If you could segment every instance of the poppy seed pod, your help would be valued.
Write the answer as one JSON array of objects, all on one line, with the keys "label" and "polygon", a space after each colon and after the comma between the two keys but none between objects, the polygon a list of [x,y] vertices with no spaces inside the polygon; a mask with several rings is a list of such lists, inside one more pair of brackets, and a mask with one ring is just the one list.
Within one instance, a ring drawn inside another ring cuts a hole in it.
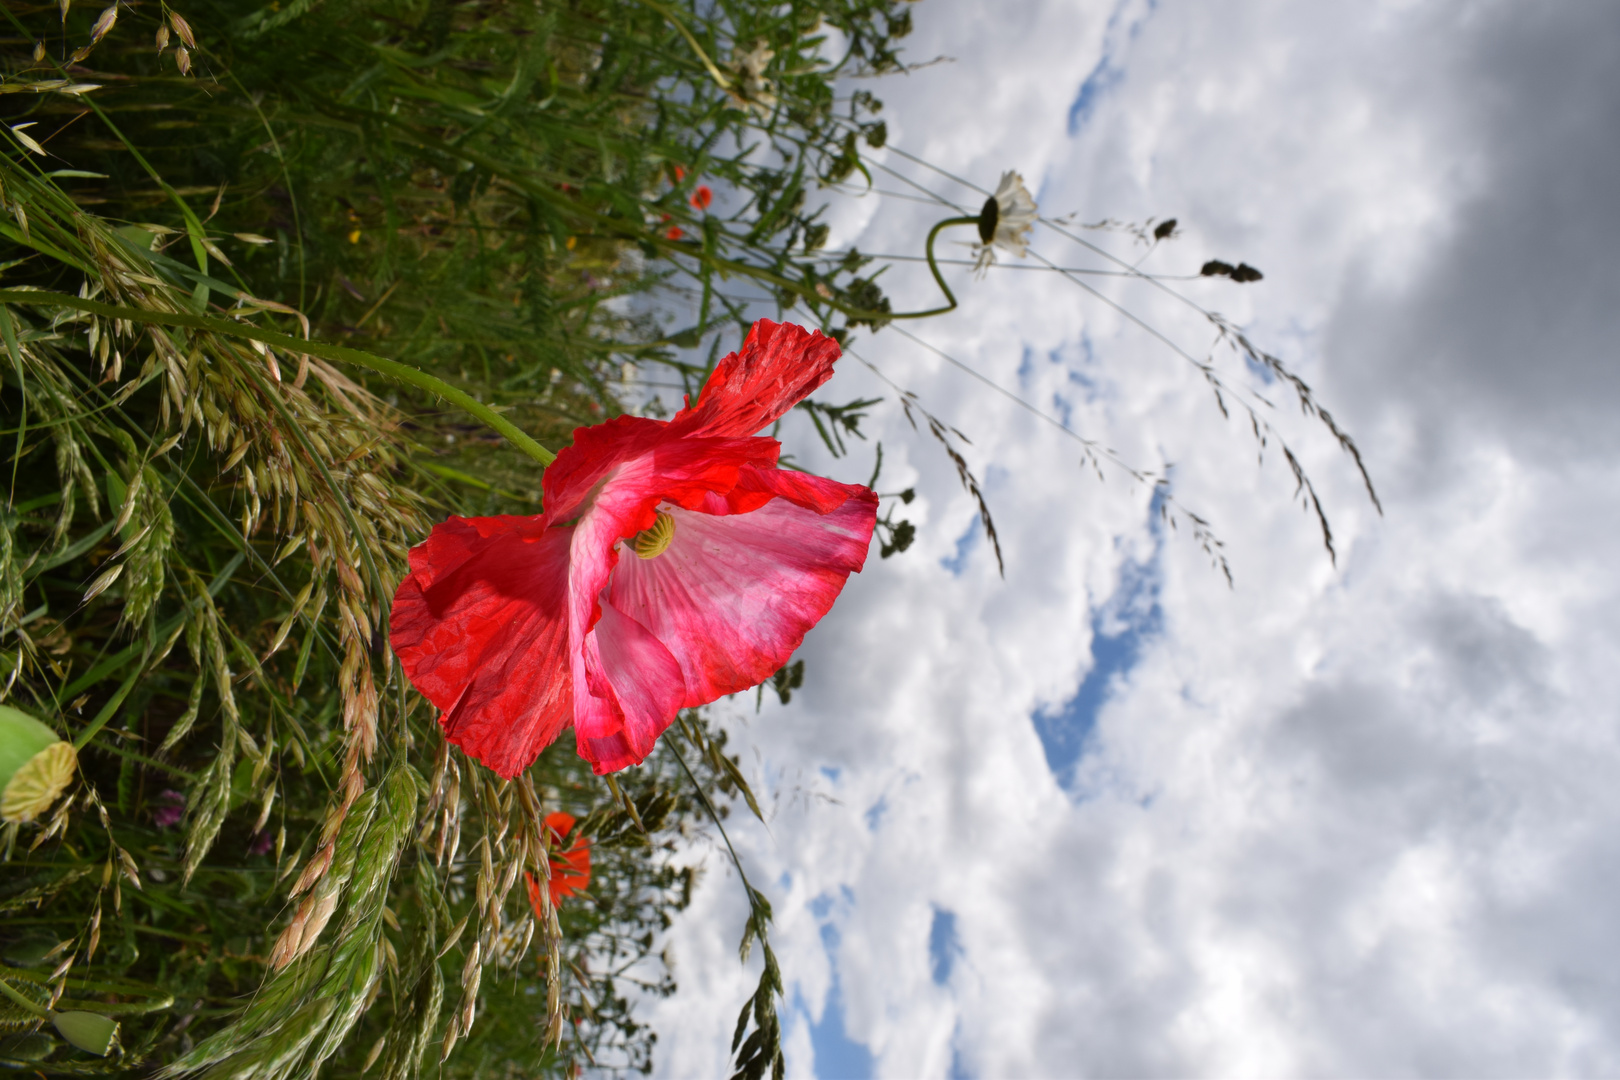
[{"label": "poppy seed pod", "polygon": [[3,979],[0,979],[0,992],[13,1003],[41,1020],[49,1020],[69,1043],[83,1051],[100,1056],[107,1056],[115,1046],[119,1030],[119,1023],[101,1014],[78,1011],[58,1012],[23,994]]},{"label": "poppy seed pod", "polygon": [[58,738],[52,730],[32,717],[13,708],[0,705],[0,821],[7,823],[27,823],[46,811],[71,780],[76,764],[76,756],[72,746]]}]

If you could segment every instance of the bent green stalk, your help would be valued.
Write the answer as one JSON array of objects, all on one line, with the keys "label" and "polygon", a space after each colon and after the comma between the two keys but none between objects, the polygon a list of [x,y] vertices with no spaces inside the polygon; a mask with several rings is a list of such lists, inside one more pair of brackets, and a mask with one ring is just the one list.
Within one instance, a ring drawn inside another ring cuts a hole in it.
[{"label": "bent green stalk", "polygon": [[957,307],[958,303],[945,281],[936,261],[934,246],[937,235],[945,228],[965,224],[978,225],[979,219],[978,215],[947,218],[937,223],[931,229],[926,241],[925,252],[929,267],[938,285],[948,300],[948,305],[924,311],[894,314],[885,317],[892,320],[921,318],[947,313]]},{"label": "bent green stalk", "polygon": [[545,467],[554,460],[556,456],[496,411],[471,395],[414,367],[360,350],[314,340],[306,340],[246,323],[180,312],[166,312],[124,307],[57,293],[40,291],[0,289],[0,304],[65,307],[109,318],[156,325],[202,330],[225,336],[257,341],[295,354],[308,353],[334,362],[358,365],[434,394],[459,407],[508,439],[512,444]]}]

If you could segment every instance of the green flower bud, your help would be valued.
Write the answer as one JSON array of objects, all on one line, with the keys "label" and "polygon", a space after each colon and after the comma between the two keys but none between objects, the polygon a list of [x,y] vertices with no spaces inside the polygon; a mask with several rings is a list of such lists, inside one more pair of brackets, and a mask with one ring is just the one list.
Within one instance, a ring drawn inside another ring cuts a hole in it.
[{"label": "green flower bud", "polygon": [[52,1012],[51,1018],[54,1025],[62,1036],[76,1048],[98,1056],[106,1056],[111,1050],[117,1038],[119,1025],[116,1021],[99,1014],[78,1011]]},{"label": "green flower bud", "polygon": [[72,747],[39,721],[15,709],[0,704],[0,821],[7,823],[25,823],[31,821],[49,808],[71,780],[76,766],[76,755]]}]

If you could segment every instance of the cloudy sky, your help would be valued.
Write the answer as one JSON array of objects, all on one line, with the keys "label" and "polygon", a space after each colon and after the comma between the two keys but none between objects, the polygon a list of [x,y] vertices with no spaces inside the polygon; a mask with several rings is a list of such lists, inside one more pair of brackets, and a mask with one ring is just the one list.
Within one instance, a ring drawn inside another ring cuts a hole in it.
[{"label": "cloudy sky", "polygon": [[[864,429],[885,448],[881,492],[916,486],[914,548],[869,565],[803,647],[808,683],[788,707],[731,704],[732,724],[772,821],[734,831],[747,866],[777,905],[775,943],[789,983],[788,1072],[795,1077],[1610,1075],[1620,1071],[1620,674],[1615,537],[1620,530],[1620,272],[1620,5],[1593,3],[1202,0],[924,0],[907,56],[953,60],[876,84],[894,149],[877,155],[876,188],[976,209],[984,197],[898,151],[985,188],[1018,168],[1047,215],[1085,223],[1177,218],[1179,234],[1152,250],[1117,229],[1077,234],[1157,275],[1193,274],[1210,257],[1259,266],[1263,282],[1170,281],[1172,289],[1229,319],[1302,376],[1360,446],[1384,508],[1375,511],[1351,462],[1282,385],[1223,349],[1198,311],[1140,282],[1076,275],[1219,372],[1231,419],[1194,365],[1065,276],[1003,265],[981,282],[955,267],[959,311],[857,339],[852,350],[966,436],[1007,557],[1004,581],[947,457],[905,422],[892,387],[850,357],[820,399],[885,396]],[[713,855],[693,906],[670,938],[679,994],[649,1006],[664,1076],[721,1076],[733,1017],[758,976],[734,955],[745,911],[736,877]],[[833,244],[912,254],[945,208],[879,194],[836,201]],[[1152,490],[1105,461],[1100,482],[1077,440],[952,366],[932,346],[1142,471],[1168,474],[1175,505],[1207,518],[1225,546],[1232,587],[1191,535],[1159,518]],[[847,481],[870,475],[872,442],[834,461],[801,432],[787,440],[805,464]],[[1337,564],[1298,497],[1281,449],[1286,443],[1310,475],[1332,524]],[[1034,250],[1061,267],[1113,265],[1052,230],[1036,229]],[[924,270],[899,263],[884,279],[900,309],[934,303]],[[1242,409],[1272,425],[1262,450]]]}]

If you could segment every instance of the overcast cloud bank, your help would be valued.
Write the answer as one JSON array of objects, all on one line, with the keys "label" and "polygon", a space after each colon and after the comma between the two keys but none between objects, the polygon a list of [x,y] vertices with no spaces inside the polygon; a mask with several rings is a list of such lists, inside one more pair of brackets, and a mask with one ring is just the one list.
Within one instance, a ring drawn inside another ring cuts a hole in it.
[{"label": "overcast cloud bank", "polygon": [[[985,187],[1019,167],[1047,213],[1133,220],[1177,216],[1182,234],[1149,255],[1143,269],[1187,274],[1214,256],[1262,267],[1263,283],[1178,282],[1290,362],[1360,442],[1386,511],[1380,518],[1340,450],[1232,354],[1217,354],[1222,376],[1277,403],[1260,407],[1309,468],[1333,522],[1338,565],[1330,562],[1272,441],[1261,464],[1244,423],[1224,419],[1195,369],[1057,275],[999,268],[978,284],[958,272],[960,311],[908,329],[1146,470],[1170,467],[1176,498],[1211,520],[1228,547],[1233,589],[1185,533],[1154,525],[1152,491],[1111,470],[1101,485],[1080,466],[1080,446],[891,329],[852,348],[969,436],[1008,560],[1003,582],[948,461],[894,406],[894,391],[849,358],[821,398],[888,397],[867,429],[886,449],[882,492],[915,484],[913,551],[870,565],[804,647],[808,685],[787,708],[733,702],[745,762],[771,792],[771,830],[735,825],[740,850],[777,905],[777,948],[790,981],[789,1074],[890,1076],[1610,1074],[1620,1069],[1620,987],[1613,969],[1620,848],[1616,571],[1620,204],[1620,8],[1579,4],[1030,3],[1000,7],[932,0],[918,6],[910,56],[957,58],[878,86],[895,145]],[[692,909],[670,937],[681,993],[650,1006],[664,1076],[721,1075],[732,1021],[755,977],[734,961],[744,910],[738,884],[714,856]],[[911,253],[941,210],[877,196],[838,204],[833,243]],[[1098,285],[1200,356],[1211,347],[1209,326],[1146,287]],[[836,462],[801,439],[803,464],[847,481],[867,478],[871,448]],[[974,210],[980,197],[891,153],[886,165]],[[933,302],[924,271],[891,271],[897,309]],[[1064,266],[1103,265],[1060,237],[1037,234],[1037,249]],[[1123,233],[1086,234],[1132,261],[1147,252]]]}]

